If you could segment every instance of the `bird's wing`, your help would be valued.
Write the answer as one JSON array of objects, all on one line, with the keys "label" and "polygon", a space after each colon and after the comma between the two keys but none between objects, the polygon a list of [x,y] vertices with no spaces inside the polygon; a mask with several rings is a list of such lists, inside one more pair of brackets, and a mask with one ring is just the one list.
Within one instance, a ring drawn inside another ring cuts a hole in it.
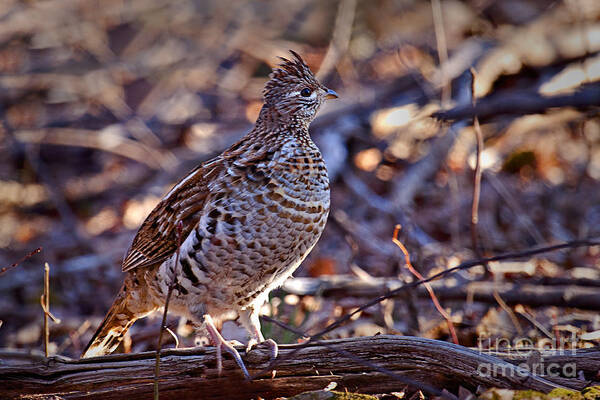
[{"label": "bird's wing", "polygon": [[182,224],[181,239],[181,244],[199,222],[210,189],[208,183],[214,180],[220,169],[220,157],[200,165],[172,188],[169,192],[153,210],[140,227],[123,261],[122,268],[124,272],[137,268],[145,267],[163,262],[176,252],[178,244],[178,231],[177,226],[180,220]]}]

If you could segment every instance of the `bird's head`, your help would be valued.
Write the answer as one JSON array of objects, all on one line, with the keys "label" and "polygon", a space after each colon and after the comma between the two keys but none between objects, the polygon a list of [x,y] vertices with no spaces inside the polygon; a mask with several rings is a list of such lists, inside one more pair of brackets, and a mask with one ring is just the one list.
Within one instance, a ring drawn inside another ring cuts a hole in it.
[{"label": "bird's head", "polygon": [[338,98],[337,93],[319,83],[309,68],[297,53],[291,50],[290,51],[294,58],[290,60],[281,57],[282,62],[272,72],[263,92],[266,106],[277,111],[282,118],[289,120],[296,120],[304,123],[308,123],[313,120],[317,112],[326,99]]}]

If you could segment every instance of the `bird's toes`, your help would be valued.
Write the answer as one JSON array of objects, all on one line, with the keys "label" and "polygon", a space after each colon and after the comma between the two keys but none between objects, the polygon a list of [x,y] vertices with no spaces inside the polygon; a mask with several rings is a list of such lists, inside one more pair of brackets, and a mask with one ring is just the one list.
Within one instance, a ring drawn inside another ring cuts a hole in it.
[{"label": "bird's toes", "polygon": [[270,350],[271,354],[271,358],[272,360],[278,357],[278,346],[276,342],[272,339],[267,339],[261,344],[263,345],[267,345]]},{"label": "bird's toes", "polygon": [[259,343],[256,339],[250,339],[246,347],[246,352],[248,352],[256,347],[267,347],[270,352],[270,360],[277,358],[278,352],[278,346],[276,342],[272,339],[267,339]]},{"label": "bird's toes", "polygon": [[229,353],[234,359],[242,371],[246,379],[249,380],[251,379],[250,375],[239,353],[231,343],[232,342],[222,341],[218,347],[217,356],[218,357],[217,362],[219,376],[221,374],[222,366],[222,361],[218,360],[221,356],[221,352],[220,349],[223,349]]}]

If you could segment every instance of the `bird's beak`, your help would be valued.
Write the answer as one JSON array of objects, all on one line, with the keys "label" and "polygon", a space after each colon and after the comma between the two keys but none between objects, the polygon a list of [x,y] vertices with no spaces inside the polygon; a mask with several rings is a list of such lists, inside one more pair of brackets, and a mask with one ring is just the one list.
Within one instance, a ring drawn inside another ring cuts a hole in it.
[{"label": "bird's beak", "polygon": [[338,94],[333,90],[329,89],[327,89],[325,98],[328,99],[335,99],[339,98]]}]

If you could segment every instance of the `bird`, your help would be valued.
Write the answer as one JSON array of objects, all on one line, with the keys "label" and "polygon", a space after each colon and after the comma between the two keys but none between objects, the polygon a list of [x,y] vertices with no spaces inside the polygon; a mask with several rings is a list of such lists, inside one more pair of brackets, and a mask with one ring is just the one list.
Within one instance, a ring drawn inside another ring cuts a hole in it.
[{"label": "bird", "polygon": [[309,135],[309,125],[327,99],[339,98],[337,93],[321,84],[298,53],[290,49],[292,58],[279,57],[281,61],[272,71],[263,91],[264,102],[254,126],[247,134],[216,157],[202,163],[172,187],[145,219],[135,236],[122,262],[122,271],[126,273],[123,284],[107,314],[82,354],[82,358],[105,355],[115,351],[133,322],[163,308],[170,286],[172,291],[168,312],[186,318],[216,346],[218,372],[222,370],[222,350],[227,351],[234,359],[246,377],[250,376],[239,353],[230,341],[224,340],[218,328],[224,320],[236,320],[249,333],[248,347],[265,344],[271,348],[273,358],[277,356],[277,344],[271,339],[265,340],[261,332],[259,312],[272,290],[280,286],[296,270],[318,241],[325,227],[330,207],[330,185],[326,166],[321,153]]}]

